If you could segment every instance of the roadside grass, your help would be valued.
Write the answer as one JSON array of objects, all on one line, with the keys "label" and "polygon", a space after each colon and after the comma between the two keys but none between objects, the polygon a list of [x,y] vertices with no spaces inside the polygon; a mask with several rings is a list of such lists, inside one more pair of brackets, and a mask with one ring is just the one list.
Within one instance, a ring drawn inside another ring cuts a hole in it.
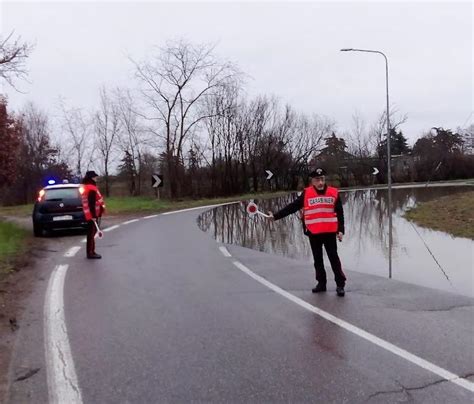
[{"label": "roadside grass", "polygon": [[0,216],[30,216],[32,213],[34,204],[24,204],[26,205],[4,206],[0,206]]},{"label": "roadside grass", "polygon": [[[139,197],[112,197],[106,198],[107,213],[112,215],[121,214],[146,213],[151,212],[162,212],[177,209],[183,209],[222,203],[251,199],[263,199],[276,197],[286,195],[290,191],[283,191],[279,192],[275,192],[252,194],[246,194],[223,198],[195,199],[177,199],[179,200],[158,199],[151,197],[137,196]],[[0,207],[0,216],[13,216],[26,217],[31,215],[33,210],[33,204]]]},{"label": "roadside grass", "polygon": [[460,193],[455,196],[445,196],[428,202],[422,203],[406,212],[404,216],[407,219],[412,221],[421,226],[446,232],[454,236],[469,238],[474,240],[474,190],[468,192]]},{"label": "roadside grass", "polygon": [[14,270],[16,260],[23,252],[27,242],[29,232],[26,230],[12,223],[0,221],[0,279]]}]

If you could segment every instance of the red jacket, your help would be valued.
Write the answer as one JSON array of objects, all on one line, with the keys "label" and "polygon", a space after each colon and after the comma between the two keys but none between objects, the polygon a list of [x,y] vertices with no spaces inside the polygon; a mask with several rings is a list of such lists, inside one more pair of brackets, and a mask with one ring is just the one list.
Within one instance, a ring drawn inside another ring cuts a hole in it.
[{"label": "red jacket", "polygon": [[[80,188],[82,204],[83,209],[86,221],[89,221],[93,219],[101,216],[105,210],[105,205],[104,200],[101,194],[96,185],[90,184],[83,184]],[[91,207],[89,195],[93,192],[96,194],[95,198],[95,204]]]}]

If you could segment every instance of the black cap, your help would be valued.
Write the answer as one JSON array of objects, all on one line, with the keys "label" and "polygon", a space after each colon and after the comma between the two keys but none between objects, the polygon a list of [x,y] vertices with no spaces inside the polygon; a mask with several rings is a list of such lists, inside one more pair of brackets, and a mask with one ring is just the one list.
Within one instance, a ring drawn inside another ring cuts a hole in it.
[{"label": "black cap", "polygon": [[85,175],[85,178],[90,178],[99,177],[99,175],[94,171],[87,171]]},{"label": "black cap", "polygon": [[326,171],[322,168],[317,168],[315,169],[309,173],[309,177],[313,177],[311,178],[324,176],[326,175]]}]

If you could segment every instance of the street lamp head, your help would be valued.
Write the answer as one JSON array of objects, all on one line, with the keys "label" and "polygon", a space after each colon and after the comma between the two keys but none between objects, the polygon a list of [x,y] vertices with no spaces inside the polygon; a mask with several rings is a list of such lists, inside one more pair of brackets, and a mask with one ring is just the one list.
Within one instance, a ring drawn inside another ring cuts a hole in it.
[{"label": "street lamp head", "polygon": [[353,51],[353,48],[344,48],[342,49],[339,50],[344,52],[347,51]]}]

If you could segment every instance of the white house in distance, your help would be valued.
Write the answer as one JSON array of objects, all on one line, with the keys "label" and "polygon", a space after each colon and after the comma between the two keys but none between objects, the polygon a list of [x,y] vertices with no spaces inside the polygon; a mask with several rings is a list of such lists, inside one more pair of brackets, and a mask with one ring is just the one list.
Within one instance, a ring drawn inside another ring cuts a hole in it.
[{"label": "white house in distance", "polygon": [[464,142],[463,148],[465,153],[468,154],[474,154],[474,122],[467,127],[463,129],[460,129],[458,132],[462,137],[465,143]]}]

